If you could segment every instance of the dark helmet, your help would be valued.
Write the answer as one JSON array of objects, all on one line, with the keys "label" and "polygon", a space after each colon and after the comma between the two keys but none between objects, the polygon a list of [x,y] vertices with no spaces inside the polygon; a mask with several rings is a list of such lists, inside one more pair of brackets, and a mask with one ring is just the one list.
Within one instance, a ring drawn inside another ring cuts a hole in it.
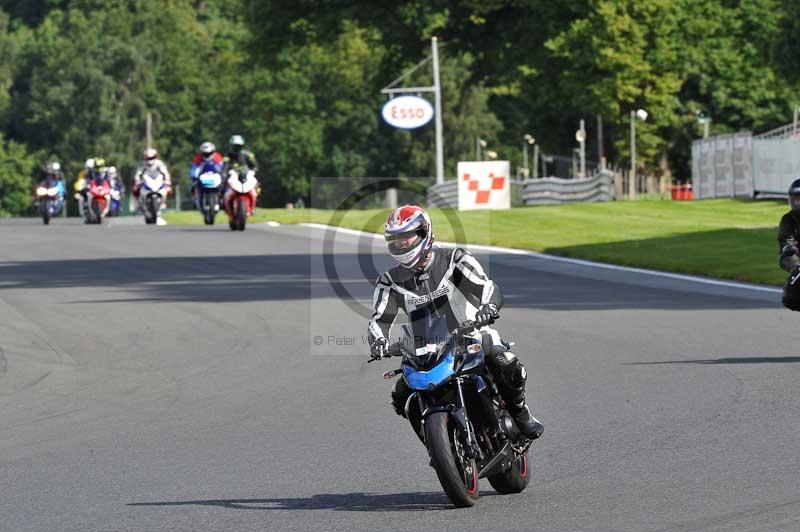
[{"label": "dark helmet", "polygon": [[796,178],[791,184],[788,191],[788,199],[789,205],[792,210],[800,210],[800,178]]}]

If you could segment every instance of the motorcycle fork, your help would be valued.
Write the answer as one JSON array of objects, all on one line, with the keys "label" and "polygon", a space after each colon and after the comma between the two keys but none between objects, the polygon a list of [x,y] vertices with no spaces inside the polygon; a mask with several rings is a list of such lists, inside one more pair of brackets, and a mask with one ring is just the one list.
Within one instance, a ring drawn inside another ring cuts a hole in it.
[{"label": "motorcycle fork", "polygon": [[464,442],[466,454],[471,458],[480,459],[482,454],[476,438],[473,426],[467,416],[462,386],[463,382],[463,378],[459,377],[455,381],[457,393],[457,399],[458,403],[456,408],[452,414],[465,429],[466,441]]}]

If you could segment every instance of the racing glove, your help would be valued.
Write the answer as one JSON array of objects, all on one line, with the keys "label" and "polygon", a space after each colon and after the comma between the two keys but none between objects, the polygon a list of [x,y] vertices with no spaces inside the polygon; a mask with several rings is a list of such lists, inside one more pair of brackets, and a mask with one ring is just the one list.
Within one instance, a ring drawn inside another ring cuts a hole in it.
[{"label": "racing glove", "polygon": [[375,339],[371,346],[371,357],[376,360],[383,358],[387,354],[388,348],[388,340],[383,337]]},{"label": "racing glove", "polygon": [[477,312],[475,317],[475,321],[476,325],[480,327],[487,325],[491,323],[495,320],[498,313],[498,309],[497,306],[491,303],[487,303],[480,308]]}]

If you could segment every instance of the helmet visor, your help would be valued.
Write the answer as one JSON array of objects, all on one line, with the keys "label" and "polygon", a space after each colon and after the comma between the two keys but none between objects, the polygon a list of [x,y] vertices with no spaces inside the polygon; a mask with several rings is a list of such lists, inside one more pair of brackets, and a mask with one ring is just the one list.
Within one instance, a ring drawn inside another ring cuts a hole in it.
[{"label": "helmet visor", "polygon": [[418,233],[417,231],[411,231],[402,233],[394,235],[386,236],[387,245],[389,252],[393,255],[402,255],[408,252],[418,245],[422,237]]},{"label": "helmet visor", "polygon": [[788,198],[789,205],[792,210],[800,210],[800,194],[790,194]]}]

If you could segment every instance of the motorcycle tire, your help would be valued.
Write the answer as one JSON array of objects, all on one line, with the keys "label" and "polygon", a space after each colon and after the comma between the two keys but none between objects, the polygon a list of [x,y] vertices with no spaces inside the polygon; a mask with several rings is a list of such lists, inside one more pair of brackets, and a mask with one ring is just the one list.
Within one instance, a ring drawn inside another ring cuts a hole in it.
[{"label": "motorcycle tire", "polygon": [[527,451],[515,460],[507,471],[486,477],[490,484],[498,493],[505,494],[511,494],[523,492],[528,484],[530,478],[528,465],[528,453]]},{"label": "motorcycle tire", "polygon": [[49,225],[50,220],[50,216],[49,201],[41,201],[40,204],[40,211],[44,225]]},{"label": "motorcycle tire", "polygon": [[93,199],[91,205],[92,219],[92,223],[97,224],[102,224],[102,209],[99,202],[95,199]]},{"label": "motorcycle tire", "polygon": [[242,199],[238,199],[236,203],[236,223],[238,231],[244,231],[246,223],[248,209],[246,200]]},{"label": "motorcycle tire", "polygon": [[145,211],[144,215],[146,224],[155,224],[157,219],[157,214],[153,214],[155,213],[154,199],[149,194],[145,201]]},{"label": "motorcycle tire", "polygon": [[425,432],[426,440],[431,459],[431,464],[434,468],[441,484],[450,501],[457,507],[471,507],[476,503],[479,497],[478,474],[477,467],[474,459],[463,458],[466,463],[461,467],[462,460],[456,456],[458,446],[454,436],[455,431],[449,422],[449,414],[445,412],[435,412],[425,419]]},{"label": "motorcycle tire", "polygon": [[230,219],[232,220],[229,220],[229,226],[230,230],[235,231],[237,230],[237,225],[234,219]]},{"label": "motorcycle tire", "polygon": [[204,219],[205,225],[213,225],[216,213],[215,209],[215,205],[217,201],[217,196],[216,192],[206,192],[203,196]]}]

